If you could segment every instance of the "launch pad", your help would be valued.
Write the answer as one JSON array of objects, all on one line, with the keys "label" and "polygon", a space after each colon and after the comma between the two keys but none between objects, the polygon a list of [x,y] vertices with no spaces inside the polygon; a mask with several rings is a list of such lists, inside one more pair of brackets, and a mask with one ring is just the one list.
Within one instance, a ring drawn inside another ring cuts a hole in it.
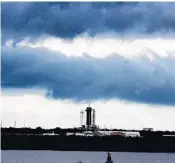
[{"label": "launch pad", "polygon": [[[88,108],[87,106],[85,110],[81,110],[80,115],[80,124],[81,128],[90,130],[92,129],[96,129],[97,127],[95,123],[96,123],[96,114],[95,109],[94,109],[90,106],[90,102]],[[86,113],[86,117],[85,115],[86,120],[84,122],[84,113]]]}]

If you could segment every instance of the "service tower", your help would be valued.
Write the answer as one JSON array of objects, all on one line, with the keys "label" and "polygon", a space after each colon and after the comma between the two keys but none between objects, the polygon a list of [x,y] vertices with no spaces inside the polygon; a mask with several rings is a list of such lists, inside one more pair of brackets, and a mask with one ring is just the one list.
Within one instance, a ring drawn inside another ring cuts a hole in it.
[{"label": "service tower", "polygon": [[91,118],[92,114],[92,108],[90,106],[90,102],[89,105],[86,109],[86,124],[87,128],[90,128],[91,126],[91,122],[92,116]]}]

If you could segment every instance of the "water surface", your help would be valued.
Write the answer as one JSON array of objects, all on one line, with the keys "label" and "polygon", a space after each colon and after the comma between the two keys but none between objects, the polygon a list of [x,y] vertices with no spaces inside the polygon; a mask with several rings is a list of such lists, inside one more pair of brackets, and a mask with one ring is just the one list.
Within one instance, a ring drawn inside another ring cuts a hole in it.
[{"label": "water surface", "polygon": [[[13,150],[4,150],[2,151],[1,152],[2,156],[1,154],[2,163],[73,163],[79,161],[83,161],[83,163],[104,163],[108,154],[105,152],[74,152],[54,151],[31,151],[25,150],[27,151]],[[137,153],[117,152],[111,152],[111,153],[114,163],[175,163],[175,154],[171,153]]]}]

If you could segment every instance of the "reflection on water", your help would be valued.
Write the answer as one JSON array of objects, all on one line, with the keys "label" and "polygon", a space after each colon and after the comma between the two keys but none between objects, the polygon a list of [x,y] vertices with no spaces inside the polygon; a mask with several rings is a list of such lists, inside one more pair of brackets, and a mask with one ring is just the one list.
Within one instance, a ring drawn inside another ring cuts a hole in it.
[{"label": "reflection on water", "polygon": [[[81,162],[86,163],[105,163],[105,162],[107,158],[107,153],[105,152],[78,152],[48,151],[29,151],[9,150],[4,150],[6,151],[2,151],[2,163],[71,163],[83,161]],[[175,163],[175,154],[161,153],[135,153],[115,152],[111,152],[111,155],[114,163]]]}]

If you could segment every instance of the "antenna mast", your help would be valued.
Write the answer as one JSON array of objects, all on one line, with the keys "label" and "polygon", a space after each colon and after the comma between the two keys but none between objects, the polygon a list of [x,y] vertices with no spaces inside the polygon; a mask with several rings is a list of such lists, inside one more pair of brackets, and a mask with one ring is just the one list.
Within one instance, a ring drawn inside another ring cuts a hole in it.
[{"label": "antenna mast", "polygon": [[16,126],[16,121],[14,121],[14,129]]}]

